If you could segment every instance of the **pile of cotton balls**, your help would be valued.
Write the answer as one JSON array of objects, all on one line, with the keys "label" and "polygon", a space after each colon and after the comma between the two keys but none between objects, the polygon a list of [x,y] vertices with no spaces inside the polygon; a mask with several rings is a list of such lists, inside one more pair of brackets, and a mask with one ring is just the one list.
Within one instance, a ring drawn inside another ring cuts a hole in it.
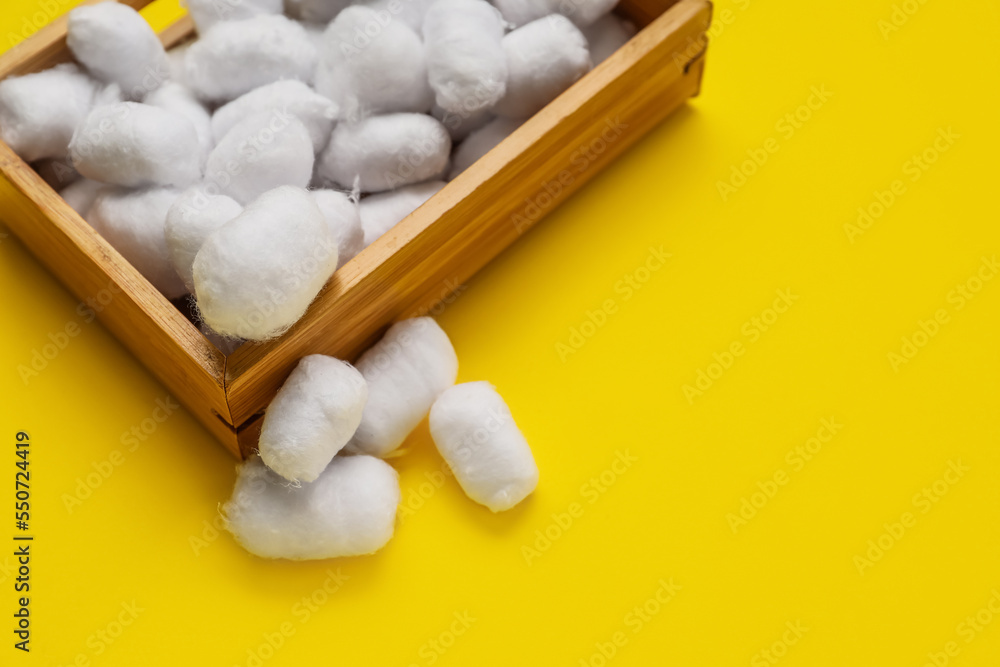
[{"label": "pile of cotton balls", "polygon": [[132,8],[112,1],[79,7],[69,13],[67,43],[77,62],[0,82],[0,137],[43,174],[58,174],[64,198],[169,300],[194,295],[203,330],[220,343],[275,338],[297,321],[336,269],[394,226],[630,37],[634,29],[611,13],[615,0],[329,0],[186,0],[199,36],[167,53],[145,20]]},{"label": "pile of cotton balls", "polygon": [[227,528],[249,552],[268,558],[312,559],[369,554],[383,547],[392,536],[401,495],[396,471],[382,458],[394,455],[407,437],[429,412],[430,432],[437,448],[467,495],[495,512],[511,508],[533,492],[540,477],[531,451],[503,399],[488,382],[455,383],[459,363],[446,333],[429,317],[399,321],[353,365],[324,355],[309,355],[300,361],[266,411],[256,456],[240,465],[233,495],[223,508]]}]

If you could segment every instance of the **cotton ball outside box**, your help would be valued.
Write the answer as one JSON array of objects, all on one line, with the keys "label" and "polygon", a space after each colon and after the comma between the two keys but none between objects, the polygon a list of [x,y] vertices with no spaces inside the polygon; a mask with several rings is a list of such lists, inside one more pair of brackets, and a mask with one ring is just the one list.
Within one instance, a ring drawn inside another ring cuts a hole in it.
[{"label": "cotton ball outside box", "polygon": [[588,42],[592,62],[595,67],[606,59],[631,39],[637,33],[634,25],[612,14],[608,14],[584,29],[584,34]]},{"label": "cotton ball outside box", "polygon": [[214,140],[212,132],[211,116],[206,108],[183,86],[174,82],[168,82],[145,98],[144,103],[175,113],[188,119],[195,128],[203,159],[207,158],[214,145]]},{"label": "cotton ball outside box", "polygon": [[609,13],[618,4],[617,0],[494,0],[505,20],[516,26],[520,26],[549,15],[558,13],[564,15],[581,27],[589,26],[603,16]]},{"label": "cotton ball outside box", "polygon": [[351,6],[337,15],[325,32],[316,75],[316,90],[334,101],[344,110],[345,117],[355,119],[368,115],[395,112],[425,112],[431,110],[433,95],[428,82],[424,48],[419,36],[402,22],[390,19],[383,24],[377,11],[364,6]]},{"label": "cotton ball outside box", "polygon": [[429,181],[397,189],[393,191],[372,195],[360,201],[359,210],[364,237],[363,244],[367,247],[422,205],[447,184],[443,181]]},{"label": "cotton ball outside box", "polygon": [[227,222],[240,214],[243,209],[236,201],[224,195],[209,194],[201,185],[192,187],[177,197],[167,213],[165,227],[166,240],[171,260],[178,274],[185,284],[189,292],[194,292],[193,266],[195,257],[209,235]]},{"label": "cotton ball outside box", "polygon": [[306,84],[296,80],[281,80],[255,89],[217,109],[211,119],[211,130],[216,142],[221,141],[230,130],[243,120],[251,116],[263,113],[272,115],[289,114],[297,118],[308,130],[315,153],[319,153],[327,144],[335,121],[339,114],[338,106],[332,101],[314,91]]},{"label": "cotton ball outside box", "polygon": [[451,148],[451,140],[444,126],[431,116],[411,113],[399,113],[373,117],[354,123],[340,123],[334,128],[330,142],[320,158],[317,172],[319,176],[344,189],[352,189],[356,183],[363,192],[377,192],[427,180],[439,175],[446,168]]},{"label": "cotton ball outside box", "polygon": [[553,15],[527,24],[506,35],[503,40],[509,74],[507,84],[506,95],[494,106],[494,112],[499,115],[514,118],[526,118],[536,113],[591,69],[590,55],[586,38],[570,20],[560,15]]},{"label": "cotton ball outside box", "polygon": [[200,35],[217,23],[224,21],[235,21],[254,17],[260,15],[274,15],[281,14],[283,10],[283,0],[181,0],[186,7]]},{"label": "cotton ball outside box", "polygon": [[61,190],[59,194],[73,210],[85,217],[96,200],[99,192],[102,188],[109,187],[105,184],[98,181],[83,178],[73,183]]},{"label": "cotton ball outside box", "polygon": [[177,114],[157,107],[131,102],[125,102],[95,108],[78,127],[69,145],[69,150],[75,167],[85,177],[113,184],[129,187],[156,185],[184,187],[199,179],[201,174],[201,153],[196,130],[190,120]]},{"label": "cotton ball outside box", "polygon": [[344,193],[337,191],[325,189],[310,191],[315,202],[323,214],[337,243],[339,253],[338,268],[357,255],[365,247],[364,240],[365,236],[362,226],[358,204],[350,197]]},{"label": "cotton ball outside box", "polygon": [[495,119],[483,127],[471,133],[459,146],[454,152],[449,179],[453,179],[490,151],[516,130],[524,121],[500,117]]},{"label": "cotton ball outside box", "polygon": [[425,17],[423,29],[430,85],[436,94],[436,103],[446,111],[471,114],[491,107],[506,94],[507,66],[502,44],[504,29],[500,15],[495,8],[483,0],[439,0],[430,7]]},{"label": "cotton ball outside box", "polygon": [[139,100],[157,88],[169,77],[169,62],[164,49],[155,32],[136,10],[126,5],[109,1],[75,8],[69,12],[67,27],[67,45],[77,60],[95,76],[105,82],[118,84],[129,99]]},{"label": "cotton ball outside box", "polygon": [[349,364],[332,357],[316,354],[302,358],[266,410],[258,445],[259,455],[269,468],[292,482],[314,482],[333,458],[349,441],[360,423],[368,394],[367,385],[361,374]]},{"label": "cotton ball outside box", "polygon": [[447,335],[431,317],[420,317],[401,321],[390,327],[383,338],[361,356],[356,365],[368,384],[368,401],[364,409],[362,420],[348,447],[348,451],[380,456],[384,456],[396,450],[424,417],[437,397],[446,389],[454,384],[458,369],[457,356]]},{"label": "cotton ball outside box", "polygon": [[59,158],[67,155],[69,143],[77,126],[84,120],[91,109],[98,85],[74,64],[64,64],[38,73],[9,77],[0,82],[0,138],[25,161],[33,161],[48,157]]},{"label": "cotton ball outside box", "polygon": [[537,485],[539,473],[529,445],[515,423],[508,406],[489,382],[471,382],[453,386],[442,393],[430,409],[429,423],[432,439],[462,488],[470,498],[496,512],[510,509],[530,494]]},{"label": "cotton ball outside box", "polygon": [[315,159],[312,138],[303,123],[290,113],[276,110],[272,112],[256,114],[236,124],[213,149],[207,160],[205,179],[224,194],[245,205],[263,193],[282,185],[289,185],[305,188],[311,181]]},{"label": "cotton ball outside box", "polygon": [[241,214],[210,234],[196,256],[193,271],[197,304],[203,320],[215,331],[225,336],[260,341],[278,336],[299,320],[335,270],[338,258],[336,242],[322,213],[305,190],[283,185],[264,194],[247,206]]},{"label": "cotton ball outside box", "polygon": [[185,75],[188,84],[199,98],[213,102],[226,102],[267,84],[283,79],[294,79],[310,83],[316,66],[317,52],[301,24],[280,15],[262,15],[239,21],[228,21],[216,24],[187,50]]},{"label": "cotton ball outside box", "polygon": [[167,213],[179,193],[174,189],[152,187],[138,190],[128,190],[120,188],[105,188],[100,191],[87,216],[87,222],[157,289],[168,299],[174,299],[187,293],[184,283],[177,274],[170,259],[165,236],[165,224]]},{"label": "cotton ball outside box", "polygon": [[261,557],[299,560],[357,556],[376,552],[390,540],[394,532],[396,513],[401,496],[397,472],[385,462],[371,456],[339,456],[334,458],[316,481],[295,486],[269,468],[256,456],[240,465],[232,497],[222,508],[227,528],[246,550]]}]

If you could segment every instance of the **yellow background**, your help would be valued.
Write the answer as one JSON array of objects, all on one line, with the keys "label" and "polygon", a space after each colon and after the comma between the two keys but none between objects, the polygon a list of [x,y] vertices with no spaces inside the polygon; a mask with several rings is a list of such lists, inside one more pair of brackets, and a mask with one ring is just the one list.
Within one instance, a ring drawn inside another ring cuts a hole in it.
[{"label": "yellow background", "polygon": [[[188,414],[178,410],[132,452],[121,437],[151,417],[164,389],[98,324],[84,324],[74,299],[11,236],[0,243],[0,295],[4,499],[12,499],[15,430],[31,432],[33,504],[32,637],[30,657],[12,650],[12,558],[0,550],[0,664],[123,665],[249,665],[272,634],[292,630],[263,665],[602,665],[601,646],[620,640],[609,665],[922,665],[955,641],[948,665],[1000,665],[1000,614],[974,632],[968,623],[1000,589],[1000,352],[1000,280],[989,281],[960,309],[954,291],[1000,250],[997,204],[1000,7],[993,0],[908,0],[913,15],[885,37],[879,27],[902,1],[719,0],[702,97],[678,113],[470,282],[462,296],[438,317],[461,358],[460,381],[487,379],[499,386],[535,451],[542,479],[532,499],[499,517],[466,499],[453,480],[420,488],[441,465],[423,425],[397,461],[405,500],[427,495],[384,550],[372,557],[308,563],[269,562],[250,556],[210,526],[234,481],[234,462]],[[17,370],[71,321],[83,329],[38,376],[22,383]],[[898,178],[906,191],[852,244],[845,228]],[[948,320],[897,373],[888,359],[941,308]],[[60,2],[4,0],[0,24],[1,44],[32,15]],[[736,341],[745,351],[691,404],[682,389],[697,378]],[[556,350],[609,298],[616,310],[565,362]],[[724,201],[718,185],[765,143],[779,149]],[[800,471],[785,456],[817,434],[824,417],[844,425]],[[618,283],[661,245],[672,257],[628,298]],[[64,498],[117,451],[120,465],[70,513]],[[959,136],[914,183],[907,163],[949,128]],[[754,323],[786,288],[799,299],[755,340]],[[305,619],[301,598],[314,596],[336,570],[349,578]],[[950,461],[967,468],[933,505],[915,496],[945,477]],[[143,609],[109,646],[96,633],[116,630],[123,603]],[[735,532],[730,525],[744,498],[763,506]],[[880,537],[890,547],[869,568],[857,562]],[[906,511],[914,518],[898,539],[882,535],[898,521]],[[790,135],[782,118],[797,111],[811,117]],[[157,26],[176,15],[176,5],[146,12]],[[681,589],[662,605],[654,595],[670,579]],[[805,113],[814,85],[832,96]],[[0,532],[6,545],[14,531],[8,505]],[[638,459],[610,474],[617,454]],[[475,619],[467,629],[452,621],[466,612]],[[639,623],[634,607],[657,610]],[[763,504],[758,482],[775,493]]]}]

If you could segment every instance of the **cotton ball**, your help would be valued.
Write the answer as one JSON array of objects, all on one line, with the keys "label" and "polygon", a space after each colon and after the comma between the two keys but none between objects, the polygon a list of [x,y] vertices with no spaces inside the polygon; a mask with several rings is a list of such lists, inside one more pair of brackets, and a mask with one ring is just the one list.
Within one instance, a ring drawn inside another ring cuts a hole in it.
[{"label": "cotton ball", "polygon": [[156,89],[169,75],[169,62],[164,49],[155,32],[136,10],[126,5],[115,2],[102,2],[98,4],[78,7],[68,13],[67,44],[78,62],[82,64],[95,76],[105,82],[117,83],[129,99],[141,100],[148,92]]},{"label": "cotton ball", "polygon": [[159,291],[169,300],[188,294],[184,284],[174,269],[167,247],[164,228],[167,213],[179,193],[172,189],[155,187],[137,190],[110,187],[100,190],[87,216],[87,222],[104,238]]},{"label": "cotton ball", "polygon": [[295,486],[270,469],[256,456],[240,465],[233,495],[223,508],[227,528],[247,551],[262,557],[299,560],[357,556],[373,553],[383,547],[393,536],[397,508],[401,497],[397,472],[385,462],[369,456],[343,456],[334,458],[316,481]]},{"label": "cotton ball", "polygon": [[499,144],[522,124],[521,120],[500,117],[495,119],[485,126],[471,133],[458,147],[454,153],[449,179],[453,179]]},{"label": "cotton ball", "polygon": [[383,25],[377,11],[363,6],[352,6],[341,12],[326,30],[316,75],[316,90],[338,103],[348,118],[358,118],[364,115],[406,111],[425,112],[430,110],[434,98],[429,85],[423,44],[419,36],[402,22],[391,19]]},{"label": "cotton ball", "polygon": [[284,111],[255,114],[238,123],[226,134],[209,155],[206,167],[206,180],[217,186],[220,192],[245,205],[263,193],[282,185],[306,187],[311,180],[315,158],[312,139],[306,127],[293,115]]},{"label": "cotton ball", "polygon": [[210,120],[214,139],[218,142],[239,122],[253,115],[264,113],[274,114],[287,113],[299,119],[309,132],[315,153],[319,153],[327,144],[336,118],[339,113],[338,106],[328,98],[315,92],[306,84],[296,80],[282,80],[259,87],[217,109]]},{"label": "cotton ball", "polygon": [[225,195],[215,195],[207,193],[201,185],[190,188],[177,197],[167,213],[165,225],[165,233],[168,250],[176,271],[185,284],[189,292],[194,292],[193,266],[196,255],[210,234],[240,214],[244,209],[236,201]]},{"label": "cotton ball", "polygon": [[[289,14],[307,22],[326,24],[333,20],[340,12],[353,3],[353,0],[287,0],[286,4]],[[408,2],[413,0],[405,0]]]},{"label": "cotton ball", "polygon": [[239,21],[228,21],[216,24],[191,46],[186,57],[186,79],[196,95],[204,100],[216,102],[229,101],[263,85],[283,79],[295,79],[310,83],[316,66],[317,52],[301,25],[281,15],[263,15]]},{"label": "cotton ball", "polygon": [[581,27],[591,25],[601,17],[609,13],[617,4],[618,0],[533,0],[494,0],[494,4],[499,8],[505,20],[516,26],[521,26],[538,19],[556,13],[564,15]]},{"label": "cotton ball", "polygon": [[368,384],[368,399],[361,422],[347,450],[381,457],[397,449],[424,417],[437,397],[446,389],[454,384],[458,369],[458,360],[448,336],[431,317],[420,317],[401,321],[390,327],[383,338],[361,356],[356,365]]},{"label": "cotton ball", "polygon": [[236,21],[254,17],[260,15],[272,15],[281,14],[283,10],[283,0],[183,0],[195,24],[197,30],[201,35],[219,22],[228,21]]},{"label": "cotton ball", "polygon": [[434,443],[468,497],[495,512],[510,509],[530,494],[537,485],[539,473],[529,445],[514,421],[508,406],[489,382],[471,382],[456,385],[443,392],[431,407],[429,418],[429,427]]},{"label": "cotton ball", "polygon": [[591,69],[590,57],[586,38],[570,20],[560,15],[553,15],[527,24],[506,35],[503,40],[509,74],[505,96],[494,106],[494,112],[499,115],[514,118],[526,118],[532,116]]},{"label": "cotton ball", "polygon": [[508,72],[502,42],[504,31],[502,20],[496,9],[483,0],[437,0],[426,13],[423,28],[430,84],[436,95],[436,103],[446,111],[471,114],[491,107],[505,95]]},{"label": "cotton ball", "polygon": [[49,157],[64,157],[75,129],[86,117],[91,108],[97,89],[94,81],[72,64],[64,64],[38,73],[10,77],[0,82],[0,138],[27,162]]},{"label": "cotton ball", "polygon": [[349,364],[329,356],[316,354],[302,358],[266,410],[258,445],[260,457],[268,467],[290,481],[314,482],[334,457],[349,442],[360,422],[368,394],[367,385],[361,374]]},{"label": "cotton ball", "polygon": [[423,20],[429,8],[437,0],[406,0],[402,3],[397,0],[366,0],[364,4],[379,12],[387,12],[392,16],[392,20],[401,21],[419,35],[422,33]]},{"label": "cotton ball", "polygon": [[93,104],[93,108],[100,106],[115,104],[127,101],[125,96],[120,87],[117,83],[111,83],[104,86],[98,90],[94,97]]},{"label": "cotton ball", "polygon": [[188,186],[201,176],[201,151],[196,130],[190,120],[178,114],[153,106],[131,102],[124,102],[95,108],[78,127],[69,145],[69,149],[75,167],[83,176],[108,183],[131,187],[150,185]]},{"label": "cotton ball", "polygon": [[337,246],[322,213],[305,190],[289,186],[282,186],[265,193],[246,207],[241,214],[210,234],[196,256],[193,271],[197,303],[204,321],[215,331],[226,336],[258,341],[278,336],[299,320],[336,268],[338,256]]},{"label": "cotton ball", "polygon": [[368,246],[418,208],[447,184],[443,181],[428,181],[423,183],[401,188],[393,191],[372,195],[363,199],[359,205],[361,221],[364,233],[364,247]]},{"label": "cotton ball", "polygon": [[373,117],[354,123],[340,123],[334,128],[330,142],[320,158],[318,175],[344,189],[353,189],[356,179],[361,191],[374,192],[388,190],[403,185],[421,182],[439,175],[446,168],[451,148],[451,140],[444,126],[431,116],[421,114],[400,113]]},{"label": "cotton ball", "polygon": [[364,232],[362,227],[358,204],[347,195],[341,192],[327,189],[311,191],[312,197],[324,216],[337,243],[339,257],[337,269],[344,265],[364,248]]},{"label": "cotton ball", "polygon": [[463,140],[474,131],[484,126],[494,117],[491,111],[487,109],[471,113],[461,112],[457,113],[447,111],[436,105],[432,109],[431,114],[436,118],[446,127],[453,142],[459,142]]},{"label": "cotton ball", "polygon": [[60,195],[70,207],[82,216],[86,216],[96,199],[100,190],[107,186],[103,183],[88,179],[80,179],[60,191]]},{"label": "cotton ball", "polygon": [[606,59],[631,39],[637,33],[634,25],[612,14],[607,14],[583,30],[588,43],[592,62],[595,67]]},{"label": "cotton ball", "polygon": [[214,140],[212,131],[211,116],[206,108],[182,85],[172,82],[168,82],[147,96],[144,102],[149,105],[173,112],[190,120],[196,131],[202,155],[206,159],[214,145]]}]

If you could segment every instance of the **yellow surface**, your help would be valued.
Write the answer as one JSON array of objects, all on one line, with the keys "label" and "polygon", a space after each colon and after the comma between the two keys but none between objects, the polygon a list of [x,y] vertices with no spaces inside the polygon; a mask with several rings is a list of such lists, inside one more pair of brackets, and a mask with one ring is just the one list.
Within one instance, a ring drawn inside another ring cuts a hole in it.
[{"label": "yellow surface", "polygon": [[[4,618],[0,664],[93,665],[899,665],[997,665],[1000,661],[1000,602],[1000,352],[1000,279],[977,283],[984,258],[1000,257],[997,193],[1000,8],[990,0],[808,3],[791,0],[719,0],[703,96],[676,115],[478,276],[439,318],[460,353],[460,381],[488,379],[499,387],[533,446],[542,475],[538,491],[523,506],[497,517],[466,499],[452,479],[443,480],[425,425],[410,439],[408,455],[396,461],[409,511],[390,545],[374,557],[297,564],[252,558],[210,525],[233,483],[233,462],[188,414],[155,412],[166,392],[97,324],[87,323],[74,300],[10,237],[0,244],[3,392],[4,498],[12,499],[15,431],[31,433],[33,501],[31,658],[12,649],[12,547],[0,549],[0,607]],[[17,371],[72,322],[81,330],[25,385]],[[55,1],[4,0],[0,36]],[[749,153],[768,160],[723,199],[720,187]],[[897,179],[895,201],[865,229],[855,229],[859,207],[872,208]],[[918,11],[884,35],[895,5]],[[661,268],[645,273],[651,247],[672,255]],[[924,170],[912,159],[936,146],[945,150]],[[2,543],[14,533],[7,499]],[[67,510],[66,497],[90,494]],[[587,326],[589,310],[603,326]]]}]

